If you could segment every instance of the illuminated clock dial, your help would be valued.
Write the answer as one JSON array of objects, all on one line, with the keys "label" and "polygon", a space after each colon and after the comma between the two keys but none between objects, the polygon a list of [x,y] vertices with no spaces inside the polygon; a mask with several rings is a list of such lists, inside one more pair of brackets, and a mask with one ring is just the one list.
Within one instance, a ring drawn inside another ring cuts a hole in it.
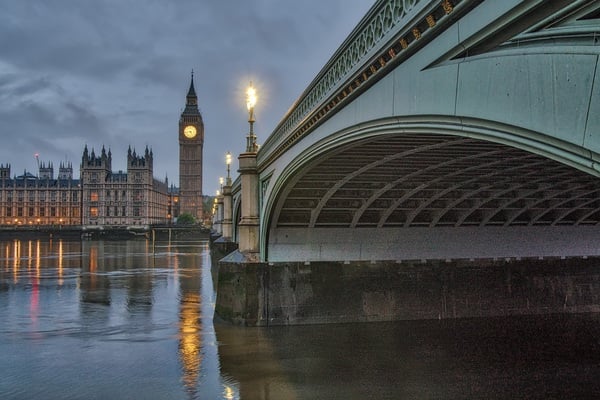
[{"label": "illuminated clock dial", "polygon": [[193,126],[189,125],[185,127],[183,132],[186,137],[191,139],[195,137],[197,133],[196,128]]}]

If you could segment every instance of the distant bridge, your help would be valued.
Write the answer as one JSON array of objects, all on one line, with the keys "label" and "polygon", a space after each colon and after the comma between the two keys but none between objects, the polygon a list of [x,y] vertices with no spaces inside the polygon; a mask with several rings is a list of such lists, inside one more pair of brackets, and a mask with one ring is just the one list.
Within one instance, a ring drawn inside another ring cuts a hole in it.
[{"label": "distant bridge", "polygon": [[224,235],[241,244],[240,249],[265,262],[311,261],[352,261],[590,256],[600,254],[600,70],[598,66],[600,30],[600,1],[583,0],[501,0],[379,0],[375,4],[285,116],[257,152],[249,151],[240,156],[241,177],[226,189],[225,211],[221,222]]}]

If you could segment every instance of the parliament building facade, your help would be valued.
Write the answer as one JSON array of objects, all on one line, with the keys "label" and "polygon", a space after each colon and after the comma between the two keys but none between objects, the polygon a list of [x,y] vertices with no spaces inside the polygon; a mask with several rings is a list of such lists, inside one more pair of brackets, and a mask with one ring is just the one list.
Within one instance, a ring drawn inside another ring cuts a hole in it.
[{"label": "parliament building facade", "polygon": [[161,182],[153,177],[153,152],[146,147],[144,154],[139,156],[129,147],[127,155],[127,172],[113,172],[111,167],[112,161],[112,155],[103,148],[100,155],[96,155],[93,150],[89,154],[86,146],[83,153],[80,176],[82,191],[82,224],[109,226],[165,224],[169,222],[169,215],[168,210],[169,202],[168,181]]},{"label": "parliament building facade", "polygon": [[41,164],[38,176],[25,172],[21,175],[11,178],[11,165],[0,164],[0,225],[81,225],[81,185],[79,180],[73,179],[73,169],[71,164],[60,164],[58,177],[54,179],[54,172],[52,164]]},{"label": "parliament building facade", "polygon": [[73,177],[72,163],[60,163],[56,177],[53,163],[40,163],[37,176],[26,171],[21,175],[11,176],[11,165],[0,164],[0,226],[126,226],[168,224],[176,220],[180,213],[190,213],[198,222],[202,222],[202,160],[204,133],[202,117],[199,111],[192,75],[190,87],[186,96],[186,106],[180,118],[178,136],[180,155],[179,188],[168,185],[168,180],[161,181],[153,177],[153,152],[146,147],[142,155],[129,148],[127,152],[127,171],[112,171],[112,154],[103,147],[99,154],[85,146],[81,162],[79,180]]},{"label": "parliament building facade", "polygon": [[41,163],[37,176],[27,172],[19,176],[11,177],[11,165],[0,165],[0,225],[9,226],[56,225],[111,226],[122,226],[164,224],[169,223],[176,211],[174,206],[178,201],[175,189],[170,191],[167,181],[159,181],[153,177],[153,152],[146,147],[144,154],[139,156],[129,147],[127,155],[127,171],[112,172],[112,153],[103,148],[97,156],[92,148],[91,153],[85,145],[80,168],[80,179],[73,179],[73,169],[71,163],[61,163],[56,178],[52,164]]}]

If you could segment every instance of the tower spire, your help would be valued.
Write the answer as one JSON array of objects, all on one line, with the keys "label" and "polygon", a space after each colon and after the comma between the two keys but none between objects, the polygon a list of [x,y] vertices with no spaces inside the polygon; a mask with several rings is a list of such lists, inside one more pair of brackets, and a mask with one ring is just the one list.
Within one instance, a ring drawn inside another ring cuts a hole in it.
[{"label": "tower spire", "polygon": [[194,74],[192,69],[191,76],[190,86],[186,98],[186,106],[183,114],[188,115],[192,114],[196,115],[199,114],[198,105],[197,95],[194,86]]},{"label": "tower spire", "polygon": [[190,98],[195,98],[197,101],[197,97],[194,86],[194,72],[192,68],[191,74],[191,78],[190,87],[187,94],[188,102],[189,103]]}]

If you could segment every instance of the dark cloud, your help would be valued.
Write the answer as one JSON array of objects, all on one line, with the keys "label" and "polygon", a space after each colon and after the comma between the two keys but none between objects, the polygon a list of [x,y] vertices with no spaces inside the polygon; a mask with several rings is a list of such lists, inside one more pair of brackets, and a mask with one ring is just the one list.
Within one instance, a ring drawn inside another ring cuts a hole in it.
[{"label": "dark cloud", "polygon": [[7,145],[0,146],[0,163],[10,162],[14,171],[35,170],[33,154],[38,152],[42,161],[71,161],[77,167],[85,144],[98,150],[104,145],[113,152],[113,169],[124,169],[127,146],[141,150],[147,145],[153,148],[155,159],[155,176],[177,182],[178,170],[178,152],[177,133],[179,115],[183,107],[192,68],[206,129],[204,170],[204,192],[213,194],[218,185],[218,176],[224,174],[224,153],[229,150],[235,155],[243,150],[247,126],[243,90],[250,79],[259,89],[256,130],[262,142],[372,4],[374,0],[303,0],[200,1],[126,0],[84,1],[74,0],[5,0],[0,5],[0,134]]}]

